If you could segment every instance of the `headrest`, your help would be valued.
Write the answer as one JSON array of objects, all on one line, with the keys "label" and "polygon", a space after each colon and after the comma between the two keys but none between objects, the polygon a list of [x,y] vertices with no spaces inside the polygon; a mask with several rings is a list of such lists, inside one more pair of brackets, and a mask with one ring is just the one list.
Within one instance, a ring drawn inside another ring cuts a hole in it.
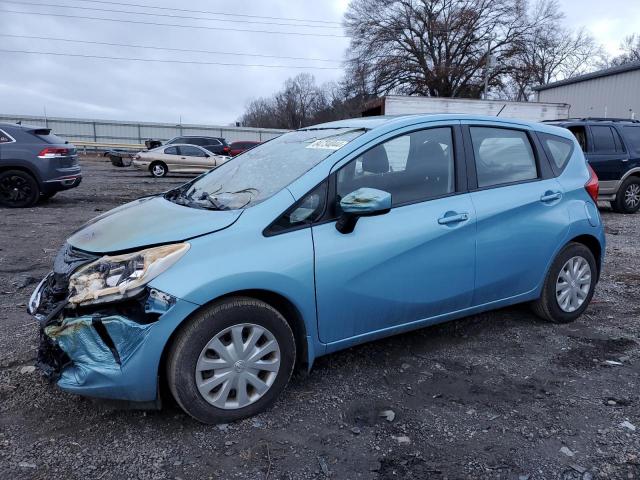
[{"label": "headrest", "polygon": [[362,168],[364,172],[379,174],[389,172],[389,163],[386,151],[383,145],[379,145],[364,153],[362,159]]}]

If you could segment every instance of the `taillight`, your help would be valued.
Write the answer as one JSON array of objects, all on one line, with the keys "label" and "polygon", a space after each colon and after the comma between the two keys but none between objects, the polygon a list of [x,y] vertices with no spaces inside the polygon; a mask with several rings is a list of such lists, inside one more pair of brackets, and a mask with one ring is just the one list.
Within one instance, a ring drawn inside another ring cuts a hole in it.
[{"label": "taillight", "polygon": [[599,181],[597,176],[595,172],[589,164],[587,164],[588,169],[590,173],[590,177],[585,185],[585,189],[594,202],[597,202],[599,191]]},{"label": "taillight", "polygon": [[68,148],[51,147],[47,147],[39,151],[38,158],[54,158],[68,156],[70,152]]},{"label": "taillight", "polygon": [[228,146],[224,146],[223,148],[223,152],[228,153],[229,153],[230,149],[230,147]]}]

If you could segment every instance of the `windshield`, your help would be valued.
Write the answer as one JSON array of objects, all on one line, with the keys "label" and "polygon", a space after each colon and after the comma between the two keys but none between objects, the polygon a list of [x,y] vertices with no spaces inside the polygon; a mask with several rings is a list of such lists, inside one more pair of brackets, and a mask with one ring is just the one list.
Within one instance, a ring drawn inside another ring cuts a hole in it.
[{"label": "windshield", "polygon": [[334,152],[364,133],[365,129],[341,128],[303,130],[287,133],[254,148],[184,185],[165,194],[165,198],[175,203],[192,207],[221,210],[230,210],[246,208],[261,202],[281,190]]}]

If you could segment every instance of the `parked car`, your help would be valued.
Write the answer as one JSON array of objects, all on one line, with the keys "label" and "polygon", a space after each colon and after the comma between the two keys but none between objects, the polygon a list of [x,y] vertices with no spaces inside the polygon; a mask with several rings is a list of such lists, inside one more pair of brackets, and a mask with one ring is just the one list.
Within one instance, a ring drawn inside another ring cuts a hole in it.
[{"label": "parked car", "polygon": [[599,200],[609,202],[614,211],[621,213],[636,213],[640,208],[640,120],[623,119],[584,118],[550,122],[555,125],[567,128],[576,136],[585,154],[588,161],[600,179],[600,191]]},{"label": "parked car", "polygon": [[139,170],[148,170],[153,177],[163,177],[170,171],[176,173],[202,173],[221,165],[227,161],[230,157],[220,155],[216,155],[201,147],[193,145],[188,145],[172,144],[174,145],[163,146],[147,151],[140,152],[133,157],[132,165]]},{"label": "parked car", "polygon": [[494,118],[458,115],[425,115],[344,120],[290,132],[244,153],[241,161],[231,161],[171,191],[135,201],[99,216],[69,238],[57,257],[53,272],[44,278],[29,301],[29,309],[42,326],[39,364],[65,392],[143,402],[157,402],[161,377],[180,406],[193,417],[205,423],[228,422],[264,411],[282,393],[296,365],[309,369],[317,357],[367,341],[514,304],[530,302],[538,316],[555,323],[572,322],[586,310],[601,272],[606,241],[597,207],[598,181],[573,136],[563,128]]},{"label": "parked car", "polygon": [[[166,142],[164,145],[173,145],[177,144],[196,145],[202,147],[211,152],[217,155],[229,155],[230,151],[230,148],[225,139],[221,137],[193,136],[178,136],[180,137],[175,137]],[[158,140],[153,140],[151,139],[144,142],[148,150],[154,149],[162,145],[162,142]]]},{"label": "parked car", "polygon": [[52,198],[57,192],[75,187],[80,184],[82,177],[75,146],[51,133],[51,129],[17,124],[0,123],[0,205],[7,207],[32,207],[38,200]]},{"label": "parked car", "polygon": [[254,141],[238,141],[232,142],[229,146],[230,148],[229,155],[233,157],[250,149],[260,144],[262,142]]}]

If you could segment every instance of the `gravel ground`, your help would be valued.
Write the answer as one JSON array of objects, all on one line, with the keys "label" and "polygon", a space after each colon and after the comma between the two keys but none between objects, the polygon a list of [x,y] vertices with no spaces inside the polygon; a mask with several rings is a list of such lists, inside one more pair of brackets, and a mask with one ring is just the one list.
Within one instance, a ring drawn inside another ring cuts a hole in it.
[{"label": "gravel ground", "polygon": [[576,323],[552,326],[536,319],[526,307],[507,308],[353,348],[318,360],[309,376],[297,376],[273,409],[256,417],[229,425],[207,426],[196,423],[170,403],[161,411],[131,410],[117,404],[86,399],[64,394],[33,371],[37,326],[24,309],[35,283],[51,268],[54,254],[69,234],[95,215],[146,194],[162,191],[186,180],[178,175],[159,180],[129,169],[119,169],[97,159],[85,159],[83,185],[31,210],[0,210],[0,469],[0,478],[153,478],[216,478],[285,479],[289,478],[548,479],[640,478],[640,348],[637,341],[640,325],[639,215],[622,216],[603,209],[608,244],[605,269],[591,306]]}]

